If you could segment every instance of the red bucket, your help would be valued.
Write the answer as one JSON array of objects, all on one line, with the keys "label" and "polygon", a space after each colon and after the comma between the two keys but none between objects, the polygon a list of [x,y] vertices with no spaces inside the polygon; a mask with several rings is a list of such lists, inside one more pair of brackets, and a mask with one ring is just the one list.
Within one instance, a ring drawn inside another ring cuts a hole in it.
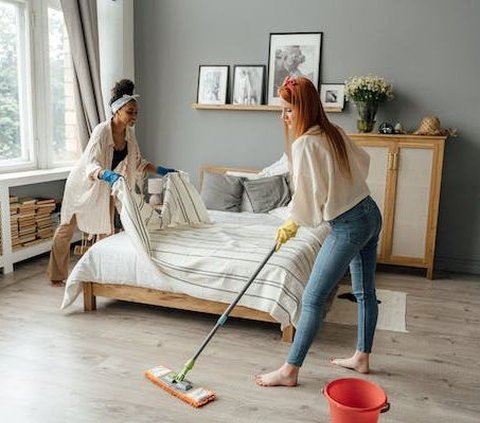
[{"label": "red bucket", "polygon": [[374,423],[378,422],[379,414],[388,411],[390,407],[385,393],[381,387],[373,383],[362,379],[354,378],[337,379],[325,385],[322,391],[328,400],[330,407],[331,423]]}]

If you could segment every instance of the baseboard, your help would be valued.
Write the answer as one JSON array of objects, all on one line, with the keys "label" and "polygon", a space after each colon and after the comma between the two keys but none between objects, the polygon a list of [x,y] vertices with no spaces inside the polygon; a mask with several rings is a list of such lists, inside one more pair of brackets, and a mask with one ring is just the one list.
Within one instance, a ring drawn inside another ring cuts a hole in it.
[{"label": "baseboard", "polygon": [[435,257],[435,270],[440,270],[458,273],[467,273],[471,274],[480,275],[480,260],[464,259],[460,258],[446,257]]}]

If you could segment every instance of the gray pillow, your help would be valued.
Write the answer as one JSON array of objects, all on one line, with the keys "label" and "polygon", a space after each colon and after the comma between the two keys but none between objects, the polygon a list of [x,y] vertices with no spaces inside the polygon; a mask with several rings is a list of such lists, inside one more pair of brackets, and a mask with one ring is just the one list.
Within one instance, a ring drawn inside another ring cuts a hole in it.
[{"label": "gray pillow", "polygon": [[275,208],[285,206],[289,203],[291,197],[287,177],[287,173],[283,175],[278,175],[265,178],[255,179],[247,180],[246,178],[243,182],[244,188],[252,206],[253,211],[256,213],[266,213]]},{"label": "gray pillow", "polygon": [[215,210],[239,212],[241,207],[243,187],[241,178],[218,173],[209,173],[205,172],[203,176],[203,180],[201,192],[201,196],[207,209]]}]

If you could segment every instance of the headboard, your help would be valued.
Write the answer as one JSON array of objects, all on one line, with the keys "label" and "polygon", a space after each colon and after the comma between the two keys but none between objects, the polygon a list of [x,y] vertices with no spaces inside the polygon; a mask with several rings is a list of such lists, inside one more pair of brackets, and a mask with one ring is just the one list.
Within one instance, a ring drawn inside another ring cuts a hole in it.
[{"label": "headboard", "polygon": [[203,177],[204,173],[225,173],[228,171],[240,172],[251,173],[256,173],[260,171],[258,169],[250,168],[228,167],[224,167],[209,165],[201,165],[200,169],[199,188],[200,192],[202,187],[203,181]]}]

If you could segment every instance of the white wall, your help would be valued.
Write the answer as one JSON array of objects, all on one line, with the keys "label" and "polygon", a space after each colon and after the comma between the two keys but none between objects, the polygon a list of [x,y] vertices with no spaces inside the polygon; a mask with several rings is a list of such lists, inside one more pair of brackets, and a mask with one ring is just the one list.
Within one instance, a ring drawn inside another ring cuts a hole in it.
[{"label": "white wall", "polygon": [[106,114],[108,117],[110,112],[108,105],[111,95],[111,89],[117,81],[123,78],[129,78],[134,80],[134,17],[133,0],[97,0],[97,5],[99,29],[100,67],[101,75],[102,91]]}]

